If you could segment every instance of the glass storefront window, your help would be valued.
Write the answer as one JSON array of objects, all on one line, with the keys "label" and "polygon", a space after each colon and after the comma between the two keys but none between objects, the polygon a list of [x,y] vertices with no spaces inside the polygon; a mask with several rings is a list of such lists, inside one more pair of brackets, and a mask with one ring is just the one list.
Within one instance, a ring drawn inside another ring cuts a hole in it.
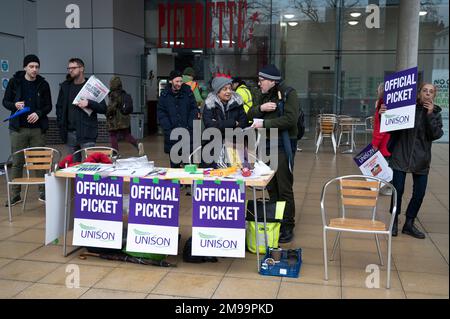
[{"label": "glass storefront window", "polygon": [[[286,82],[296,89],[306,116],[306,124],[313,127],[316,115],[320,113],[335,113],[364,118],[373,114],[377,87],[384,79],[385,75],[395,71],[399,9],[399,0],[294,0],[202,1],[198,0],[178,1],[146,1],[146,36],[148,48],[161,48],[161,54],[172,54],[172,59],[165,57],[162,61],[172,61],[170,67],[162,67],[168,73],[172,67],[182,70],[185,66],[194,66],[197,72],[197,78],[206,84],[216,72],[242,77],[256,87],[256,76],[259,68],[268,63],[273,63],[279,67]],[[427,0],[421,7],[418,60],[419,78],[439,86],[437,102],[443,108],[446,135],[440,140],[448,142],[448,0]],[[203,8],[203,20],[199,22],[194,9],[191,17],[195,36],[196,24],[201,22],[204,28],[201,34],[205,37],[201,47],[173,47],[167,39],[161,41],[159,34],[164,38],[167,33],[167,25],[160,29],[161,4],[172,10],[177,7],[178,32],[175,40],[173,36],[173,24],[174,16],[172,12],[172,43],[186,42],[184,4],[192,4],[193,8]]]}]

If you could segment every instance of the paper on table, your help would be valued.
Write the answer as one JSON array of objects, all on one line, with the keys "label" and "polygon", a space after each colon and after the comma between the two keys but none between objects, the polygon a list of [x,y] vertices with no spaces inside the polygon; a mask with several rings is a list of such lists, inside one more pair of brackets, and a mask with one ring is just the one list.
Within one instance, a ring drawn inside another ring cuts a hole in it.
[{"label": "paper on table", "polygon": [[63,172],[74,173],[79,173],[86,174],[91,175],[89,174],[94,174],[108,170],[112,168],[113,166],[112,164],[92,163],[81,163],[81,164],[74,166],[62,169],[61,171]]},{"label": "paper on table", "polygon": [[110,176],[125,176],[142,177],[146,176],[151,173],[154,169],[152,168],[140,168],[136,169],[130,168],[117,168],[107,174]]},{"label": "paper on table", "polygon": [[[100,103],[106,96],[109,92],[109,89],[97,78],[92,74],[90,77],[73,101],[72,104],[77,105],[82,99],[86,99],[94,101]],[[89,108],[82,108],[89,116],[92,114],[93,110]]]}]

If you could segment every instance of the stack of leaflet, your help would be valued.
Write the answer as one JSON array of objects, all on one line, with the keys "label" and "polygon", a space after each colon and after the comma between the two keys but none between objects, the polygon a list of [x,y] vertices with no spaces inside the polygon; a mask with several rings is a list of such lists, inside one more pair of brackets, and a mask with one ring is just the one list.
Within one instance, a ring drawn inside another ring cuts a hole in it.
[{"label": "stack of leaflet", "polygon": [[115,163],[114,167],[108,171],[108,176],[124,176],[143,177],[148,175],[155,170],[154,163],[153,161],[148,161],[147,155],[140,157],[134,157],[123,159],[118,159]]},{"label": "stack of leaflet", "polygon": [[99,174],[107,171],[113,168],[113,164],[91,163],[82,163],[75,166],[70,167],[62,169],[61,171],[63,172],[72,173],[77,173],[90,175]]}]

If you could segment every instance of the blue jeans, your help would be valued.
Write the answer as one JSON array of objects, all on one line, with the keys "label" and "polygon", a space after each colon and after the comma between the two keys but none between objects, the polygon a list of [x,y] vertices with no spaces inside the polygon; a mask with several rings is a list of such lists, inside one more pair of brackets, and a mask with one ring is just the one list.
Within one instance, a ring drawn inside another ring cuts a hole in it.
[{"label": "blue jeans", "polygon": [[[406,217],[409,219],[413,219],[417,217],[420,208],[424,198],[426,191],[427,183],[428,179],[428,175],[421,175],[412,173],[413,177],[413,190],[412,197],[408,205],[406,212]],[[397,194],[397,215],[401,214],[402,197],[404,192],[406,176],[406,172],[395,170],[393,170],[393,176],[392,185],[396,188]],[[392,210],[392,202],[391,204],[391,212]]]}]

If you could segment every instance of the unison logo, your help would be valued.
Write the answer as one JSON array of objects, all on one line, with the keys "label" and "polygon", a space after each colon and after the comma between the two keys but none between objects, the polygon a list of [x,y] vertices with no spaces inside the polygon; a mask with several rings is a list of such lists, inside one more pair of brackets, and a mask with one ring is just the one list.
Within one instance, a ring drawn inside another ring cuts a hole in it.
[{"label": "unison logo", "polygon": [[236,250],[237,248],[237,244],[238,244],[237,240],[233,240],[223,239],[222,237],[218,238],[218,236],[205,234],[200,232],[198,234],[200,238],[200,246],[203,248],[215,248],[225,250]]},{"label": "unison logo", "polygon": [[140,231],[141,230],[134,229],[135,237],[134,235],[134,240],[136,244],[143,244],[151,246],[164,247],[169,247],[170,245],[170,238],[161,237],[156,235],[152,235],[152,233]]},{"label": "unison logo", "polygon": [[86,225],[82,223],[79,224],[79,225],[81,229],[81,238],[92,239],[99,240],[103,242],[110,242],[115,240],[115,233],[103,231],[95,227]]},{"label": "unison logo", "polygon": [[400,124],[409,123],[410,119],[410,116],[408,115],[401,115],[392,114],[388,115],[385,115],[385,125],[387,126],[392,125],[396,125]]}]

